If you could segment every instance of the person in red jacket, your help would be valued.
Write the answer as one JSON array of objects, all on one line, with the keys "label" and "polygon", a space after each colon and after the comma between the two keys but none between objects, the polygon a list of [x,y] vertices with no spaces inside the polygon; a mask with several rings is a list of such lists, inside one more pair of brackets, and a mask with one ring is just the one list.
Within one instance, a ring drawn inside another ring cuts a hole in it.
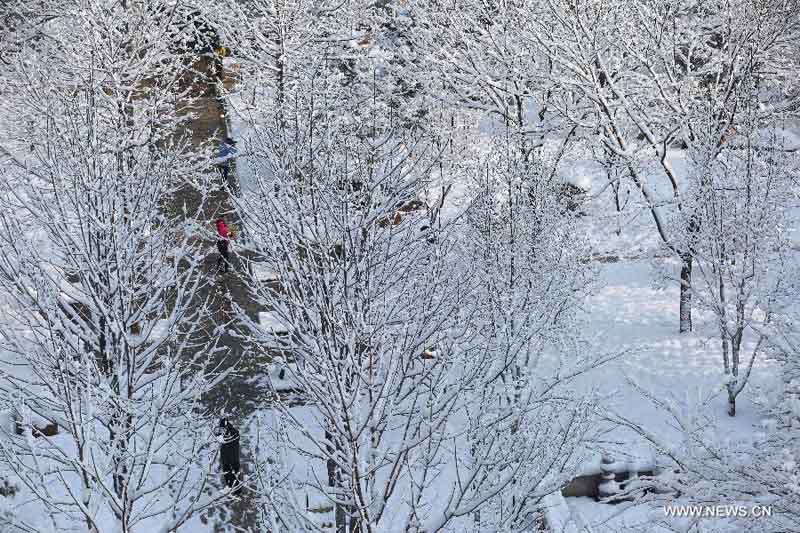
[{"label": "person in red jacket", "polygon": [[230,230],[222,217],[219,217],[216,222],[216,227],[218,235],[217,246],[220,255],[217,264],[217,269],[222,265],[224,273],[228,271],[230,263],[229,250],[231,235]]}]

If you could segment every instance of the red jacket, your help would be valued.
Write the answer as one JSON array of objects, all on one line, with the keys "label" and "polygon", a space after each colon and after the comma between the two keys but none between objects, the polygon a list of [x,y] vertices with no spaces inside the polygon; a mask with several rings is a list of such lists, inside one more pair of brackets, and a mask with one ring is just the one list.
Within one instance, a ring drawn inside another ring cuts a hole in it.
[{"label": "red jacket", "polygon": [[230,237],[230,232],[228,227],[223,220],[218,220],[216,223],[216,228],[218,233],[221,238],[226,239]]}]

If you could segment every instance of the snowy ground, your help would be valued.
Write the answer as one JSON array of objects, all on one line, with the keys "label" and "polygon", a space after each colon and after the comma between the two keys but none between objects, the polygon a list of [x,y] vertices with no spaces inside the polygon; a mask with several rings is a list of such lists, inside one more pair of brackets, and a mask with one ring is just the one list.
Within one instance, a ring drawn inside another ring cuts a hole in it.
[{"label": "snowy ground", "polygon": [[650,509],[642,506],[610,505],[596,503],[593,499],[586,497],[580,498],[565,498],[569,511],[576,519],[578,531],[596,533],[620,533],[624,531],[658,533],[666,530],[652,523]]},{"label": "snowy ground", "polygon": [[[625,381],[625,375],[635,379],[641,386],[662,396],[669,395],[689,405],[699,406],[706,403],[709,410],[724,414],[726,398],[722,395],[723,385],[722,363],[718,342],[713,338],[707,318],[695,312],[695,332],[678,336],[678,287],[673,283],[664,288],[654,287],[652,267],[648,260],[636,260],[603,265],[601,269],[601,287],[589,301],[587,309],[592,317],[591,329],[601,350],[627,352],[620,359],[597,371],[591,378],[594,383],[604,383],[608,391],[619,391],[612,405],[621,412],[652,426],[652,430],[661,429],[660,422],[642,407],[643,403],[630,396]],[[772,376],[770,362],[762,359],[755,362],[751,385],[766,385]],[[737,407],[736,423],[757,423],[758,416],[746,398]]]},{"label": "snowy ground", "polygon": [[[588,209],[591,215],[584,220],[585,229],[592,240],[594,255],[604,260],[597,262],[599,285],[586,304],[586,332],[599,353],[623,353],[621,357],[584,377],[583,385],[596,387],[609,396],[598,410],[618,413],[672,445],[680,445],[679,433],[667,414],[659,410],[631,385],[628,378],[659,399],[669,399],[685,414],[701,414],[717,427],[720,435],[735,435],[737,439],[747,440],[753,437],[761,422],[760,413],[753,400],[758,391],[769,389],[777,377],[774,363],[763,358],[757,360],[748,385],[737,401],[736,418],[727,417],[720,346],[711,317],[694,310],[694,332],[678,335],[678,310],[679,298],[677,282],[662,279],[664,272],[676,278],[680,266],[660,248],[648,211],[631,204],[621,215],[608,216],[612,211],[608,190],[593,199]],[[598,504],[589,498],[565,498],[575,524],[592,532],[649,531],[660,530],[650,521],[655,517],[664,519],[663,510],[638,506],[617,506]],[[604,452],[617,459],[647,463],[658,457],[653,447],[631,431],[617,429],[609,433]],[[599,472],[600,449],[585,466],[585,474]],[[743,353],[751,352],[754,341],[746,338]],[[600,189],[596,175],[592,181],[595,194]]]}]

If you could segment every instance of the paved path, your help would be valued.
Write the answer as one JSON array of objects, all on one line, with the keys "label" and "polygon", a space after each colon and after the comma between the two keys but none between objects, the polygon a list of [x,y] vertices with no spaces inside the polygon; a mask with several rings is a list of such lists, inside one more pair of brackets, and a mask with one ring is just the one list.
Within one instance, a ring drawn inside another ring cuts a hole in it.
[{"label": "paved path", "polygon": [[[247,473],[249,449],[242,422],[252,414],[265,395],[252,380],[251,376],[257,375],[255,365],[249,362],[235,317],[234,305],[241,307],[253,318],[257,317],[257,309],[249,294],[243,279],[247,273],[239,257],[234,256],[232,272],[222,273],[217,271],[218,256],[215,245],[213,220],[224,213],[228,222],[238,227],[238,218],[233,210],[228,190],[222,186],[213,191],[210,200],[202,209],[201,220],[207,222],[207,251],[202,270],[209,282],[196,296],[198,304],[209,297],[212,313],[203,329],[205,335],[216,337],[219,346],[213,357],[215,363],[232,372],[222,384],[204,398],[208,411],[214,414],[227,416],[242,433],[242,466]],[[211,74],[213,67],[212,62],[204,58],[195,63],[196,76],[187,82],[192,84],[192,103],[184,107],[184,112],[193,114],[184,134],[196,148],[210,141],[216,146],[218,140],[228,135],[223,102],[216,94]],[[245,489],[239,502],[232,504],[229,509],[217,509],[210,519],[217,523],[217,531],[230,530],[230,524],[243,531],[256,531],[252,493]],[[202,196],[192,185],[188,184],[169,202],[173,209],[180,209],[185,205],[190,211],[199,208]],[[231,174],[231,189],[239,190],[235,170]],[[221,175],[215,173],[221,184]]]}]

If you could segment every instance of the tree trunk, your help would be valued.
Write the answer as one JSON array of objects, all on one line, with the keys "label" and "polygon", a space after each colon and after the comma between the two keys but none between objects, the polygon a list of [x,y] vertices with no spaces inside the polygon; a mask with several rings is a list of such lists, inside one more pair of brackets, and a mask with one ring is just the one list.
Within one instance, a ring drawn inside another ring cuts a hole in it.
[{"label": "tree trunk", "polygon": [[347,517],[345,509],[343,505],[339,504],[337,499],[337,503],[335,507],[335,511],[336,533],[348,533],[347,529]]},{"label": "tree trunk", "polygon": [[351,507],[350,524],[350,533],[362,533],[361,522],[361,518],[359,514]]},{"label": "tree trunk", "polygon": [[736,397],[731,389],[729,389],[728,394],[728,403],[727,414],[732,417],[734,417],[736,413]]},{"label": "tree trunk", "polygon": [[680,275],[680,296],[679,319],[679,333],[684,333],[692,331],[691,285],[692,281],[692,256],[687,253],[681,256],[682,263]]},{"label": "tree trunk", "polygon": [[334,509],[336,528],[336,533],[347,533],[346,514],[344,507],[341,503],[342,495],[342,484],[338,466],[334,457],[335,450],[333,444],[333,434],[329,431],[325,431],[325,440],[329,443],[327,447],[328,457],[326,466],[327,468],[328,484],[332,489],[334,504]]}]

